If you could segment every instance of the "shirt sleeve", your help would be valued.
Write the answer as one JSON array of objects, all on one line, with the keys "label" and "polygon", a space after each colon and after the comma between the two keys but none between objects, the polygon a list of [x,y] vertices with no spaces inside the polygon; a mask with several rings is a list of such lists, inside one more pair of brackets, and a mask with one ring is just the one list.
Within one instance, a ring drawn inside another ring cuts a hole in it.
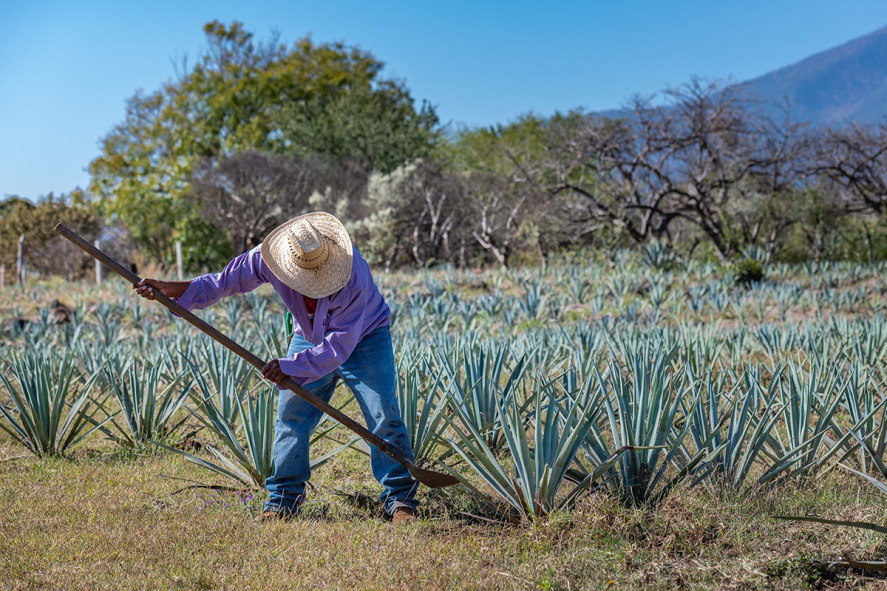
[{"label": "shirt sleeve", "polygon": [[223,297],[250,292],[270,280],[269,276],[270,272],[262,260],[260,246],[233,259],[220,273],[208,274],[194,278],[185,293],[177,299],[178,303],[188,310],[201,310],[217,302]]},{"label": "shirt sleeve", "polygon": [[[323,341],[318,345],[298,353],[292,357],[279,359],[281,371],[293,378],[299,385],[305,385],[333,371],[348,359],[358,343],[361,337],[366,310],[366,290],[356,290],[350,294],[351,298],[339,306],[333,305],[329,311],[329,320]],[[324,320],[318,317],[315,322]]]}]

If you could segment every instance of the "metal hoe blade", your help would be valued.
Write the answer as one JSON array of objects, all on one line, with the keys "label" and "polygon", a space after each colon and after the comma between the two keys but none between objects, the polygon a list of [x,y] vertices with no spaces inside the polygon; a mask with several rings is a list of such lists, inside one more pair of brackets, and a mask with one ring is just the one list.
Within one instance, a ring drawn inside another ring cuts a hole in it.
[{"label": "metal hoe blade", "polygon": [[[334,407],[330,405],[287,377],[279,383],[336,420],[406,468],[417,481],[430,488],[441,488],[458,484],[459,480],[450,475],[420,468],[406,456],[403,450],[388,443]],[[260,370],[266,365],[264,361],[172,300],[155,291],[154,296],[156,301],[212,338]],[[62,224],[56,224],[55,231],[131,283],[137,284],[142,280],[136,274]]]},{"label": "metal hoe blade", "polygon": [[459,483],[459,480],[451,475],[446,474],[426,469],[420,468],[414,464],[410,463],[405,465],[412,476],[426,487],[434,489],[443,488],[454,485]]}]

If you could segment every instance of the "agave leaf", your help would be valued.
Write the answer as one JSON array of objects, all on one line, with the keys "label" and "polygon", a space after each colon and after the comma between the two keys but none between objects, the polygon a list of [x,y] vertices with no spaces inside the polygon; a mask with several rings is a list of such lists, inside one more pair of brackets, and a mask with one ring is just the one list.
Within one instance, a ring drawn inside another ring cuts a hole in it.
[{"label": "agave leaf", "polygon": [[251,478],[240,470],[231,471],[184,451],[167,445],[158,441],[149,441],[153,444],[173,452],[184,457],[188,461],[221,475],[225,476],[239,483],[255,488],[255,484]]},{"label": "agave leaf", "polygon": [[834,465],[839,465],[859,449],[864,449],[879,470],[883,474],[887,475],[887,469],[879,456],[873,452],[872,448],[866,444],[866,439],[875,433],[875,431],[870,432],[865,438],[860,438],[856,431],[861,427],[880,409],[887,403],[887,397],[882,402],[877,405],[857,422],[850,426],[840,439],[833,443],[828,450],[816,463],[818,467],[824,465],[829,460],[839,451],[843,448],[843,444],[850,439],[854,439],[858,442],[846,451],[846,452]]},{"label": "agave leaf", "polygon": [[114,415],[112,415],[107,417],[100,423],[95,424],[93,428],[88,430],[84,433],[69,443],[66,447],[72,447],[84,439],[97,430],[101,429],[105,424],[112,420]]},{"label": "agave leaf", "polygon": [[857,561],[850,559],[843,558],[840,560],[829,564],[829,568],[840,567],[844,567],[853,568],[861,570],[868,570],[878,572],[887,572],[887,562],[883,561]]},{"label": "agave leaf", "polygon": [[858,471],[843,465],[840,465],[841,468],[858,476],[862,478],[870,483],[887,496],[887,485],[875,479],[870,476]]},{"label": "agave leaf", "polygon": [[[472,431],[473,427],[468,427],[469,431],[467,435],[456,429],[456,433],[460,436],[462,446],[457,446],[453,440],[449,441],[457,453],[483,478],[501,494],[511,500],[516,500],[515,491],[511,490],[512,479],[499,464],[494,453],[490,450],[481,434],[475,430]],[[458,419],[462,421],[463,417],[454,412]]]},{"label": "agave leaf", "polygon": [[[28,433],[15,419],[3,405],[0,405],[0,411],[10,424],[13,429],[10,429],[0,423],[0,427],[7,433],[20,443],[29,448],[35,455],[38,451],[32,447],[31,439]],[[3,378],[2,374],[0,374],[0,378]]]},{"label": "agave leaf", "polygon": [[318,468],[323,465],[343,451],[352,447],[357,442],[363,440],[358,436],[354,436],[344,444],[322,456],[311,461],[310,465],[312,470]]},{"label": "agave leaf", "polygon": [[615,451],[614,454],[577,484],[573,489],[561,502],[558,507],[558,510],[572,508],[578,499],[580,493],[591,488],[595,482],[609,472],[623,454],[631,449],[627,447],[623,447]]},{"label": "agave leaf", "polygon": [[812,522],[833,525],[837,525],[853,527],[870,530],[880,533],[887,533],[887,527],[865,522],[845,521],[828,520],[814,517],[800,516],[786,516],[774,515],[773,517],[777,519],[795,521]]},{"label": "agave leaf", "polygon": [[[61,433],[63,438],[61,449],[66,449],[75,444],[96,430],[98,427],[94,427],[78,438],[78,436],[84,427],[83,423],[88,421],[86,420],[89,403],[89,395],[92,389],[99,379],[101,366],[99,367],[85,383],[82,389],[81,395],[71,407],[61,429]],[[110,420],[111,416],[102,421],[102,425]],[[64,390],[60,394],[64,395]]]},{"label": "agave leaf", "polygon": [[494,507],[500,505],[493,498],[479,490],[461,475],[452,468],[438,459],[435,463],[447,472],[459,480],[461,484],[467,488],[478,498],[485,502],[489,505]]},{"label": "agave leaf", "polygon": [[248,464],[249,470],[244,470],[243,463],[239,466],[227,458],[218,450],[211,446],[207,446],[207,449],[222,463],[226,470],[238,476],[238,479],[245,483],[249,484],[255,488],[260,488],[264,483],[264,479],[254,467]]},{"label": "agave leaf", "polygon": [[460,445],[449,438],[451,446],[476,473],[504,499],[523,514],[525,507],[520,501],[511,479],[500,465],[495,455],[487,445],[486,440],[477,429],[473,422],[457,404],[450,404],[453,415],[467,432],[463,432],[453,421],[451,417],[444,415],[446,421],[451,425],[458,436]]}]

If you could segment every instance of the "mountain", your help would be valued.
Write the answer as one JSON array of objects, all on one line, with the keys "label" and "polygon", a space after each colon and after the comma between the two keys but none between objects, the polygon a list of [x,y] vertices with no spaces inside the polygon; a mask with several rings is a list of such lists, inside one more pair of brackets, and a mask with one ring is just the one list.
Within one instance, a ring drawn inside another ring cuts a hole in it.
[{"label": "mountain", "polygon": [[887,26],[863,37],[851,41],[841,46],[817,54],[796,63],[742,84],[752,93],[767,102],[782,102],[786,96],[795,101],[792,112],[793,118],[827,124],[843,121],[880,121],[887,113]]}]

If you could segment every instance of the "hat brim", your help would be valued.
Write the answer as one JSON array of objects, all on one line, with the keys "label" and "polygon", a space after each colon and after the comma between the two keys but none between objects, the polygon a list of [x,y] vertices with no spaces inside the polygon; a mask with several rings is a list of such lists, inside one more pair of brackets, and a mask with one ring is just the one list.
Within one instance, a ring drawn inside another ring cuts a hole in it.
[{"label": "hat brim", "polygon": [[[261,251],[262,258],[276,277],[294,290],[310,298],[317,299],[331,295],[342,289],[350,279],[353,260],[353,249],[351,240],[346,229],[335,216],[322,212],[314,212],[293,218],[271,232],[262,244]],[[287,231],[293,225],[302,220],[309,221],[328,241],[330,252],[329,258],[323,265],[315,269],[306,269],[297,265],[290,252]]]}]

